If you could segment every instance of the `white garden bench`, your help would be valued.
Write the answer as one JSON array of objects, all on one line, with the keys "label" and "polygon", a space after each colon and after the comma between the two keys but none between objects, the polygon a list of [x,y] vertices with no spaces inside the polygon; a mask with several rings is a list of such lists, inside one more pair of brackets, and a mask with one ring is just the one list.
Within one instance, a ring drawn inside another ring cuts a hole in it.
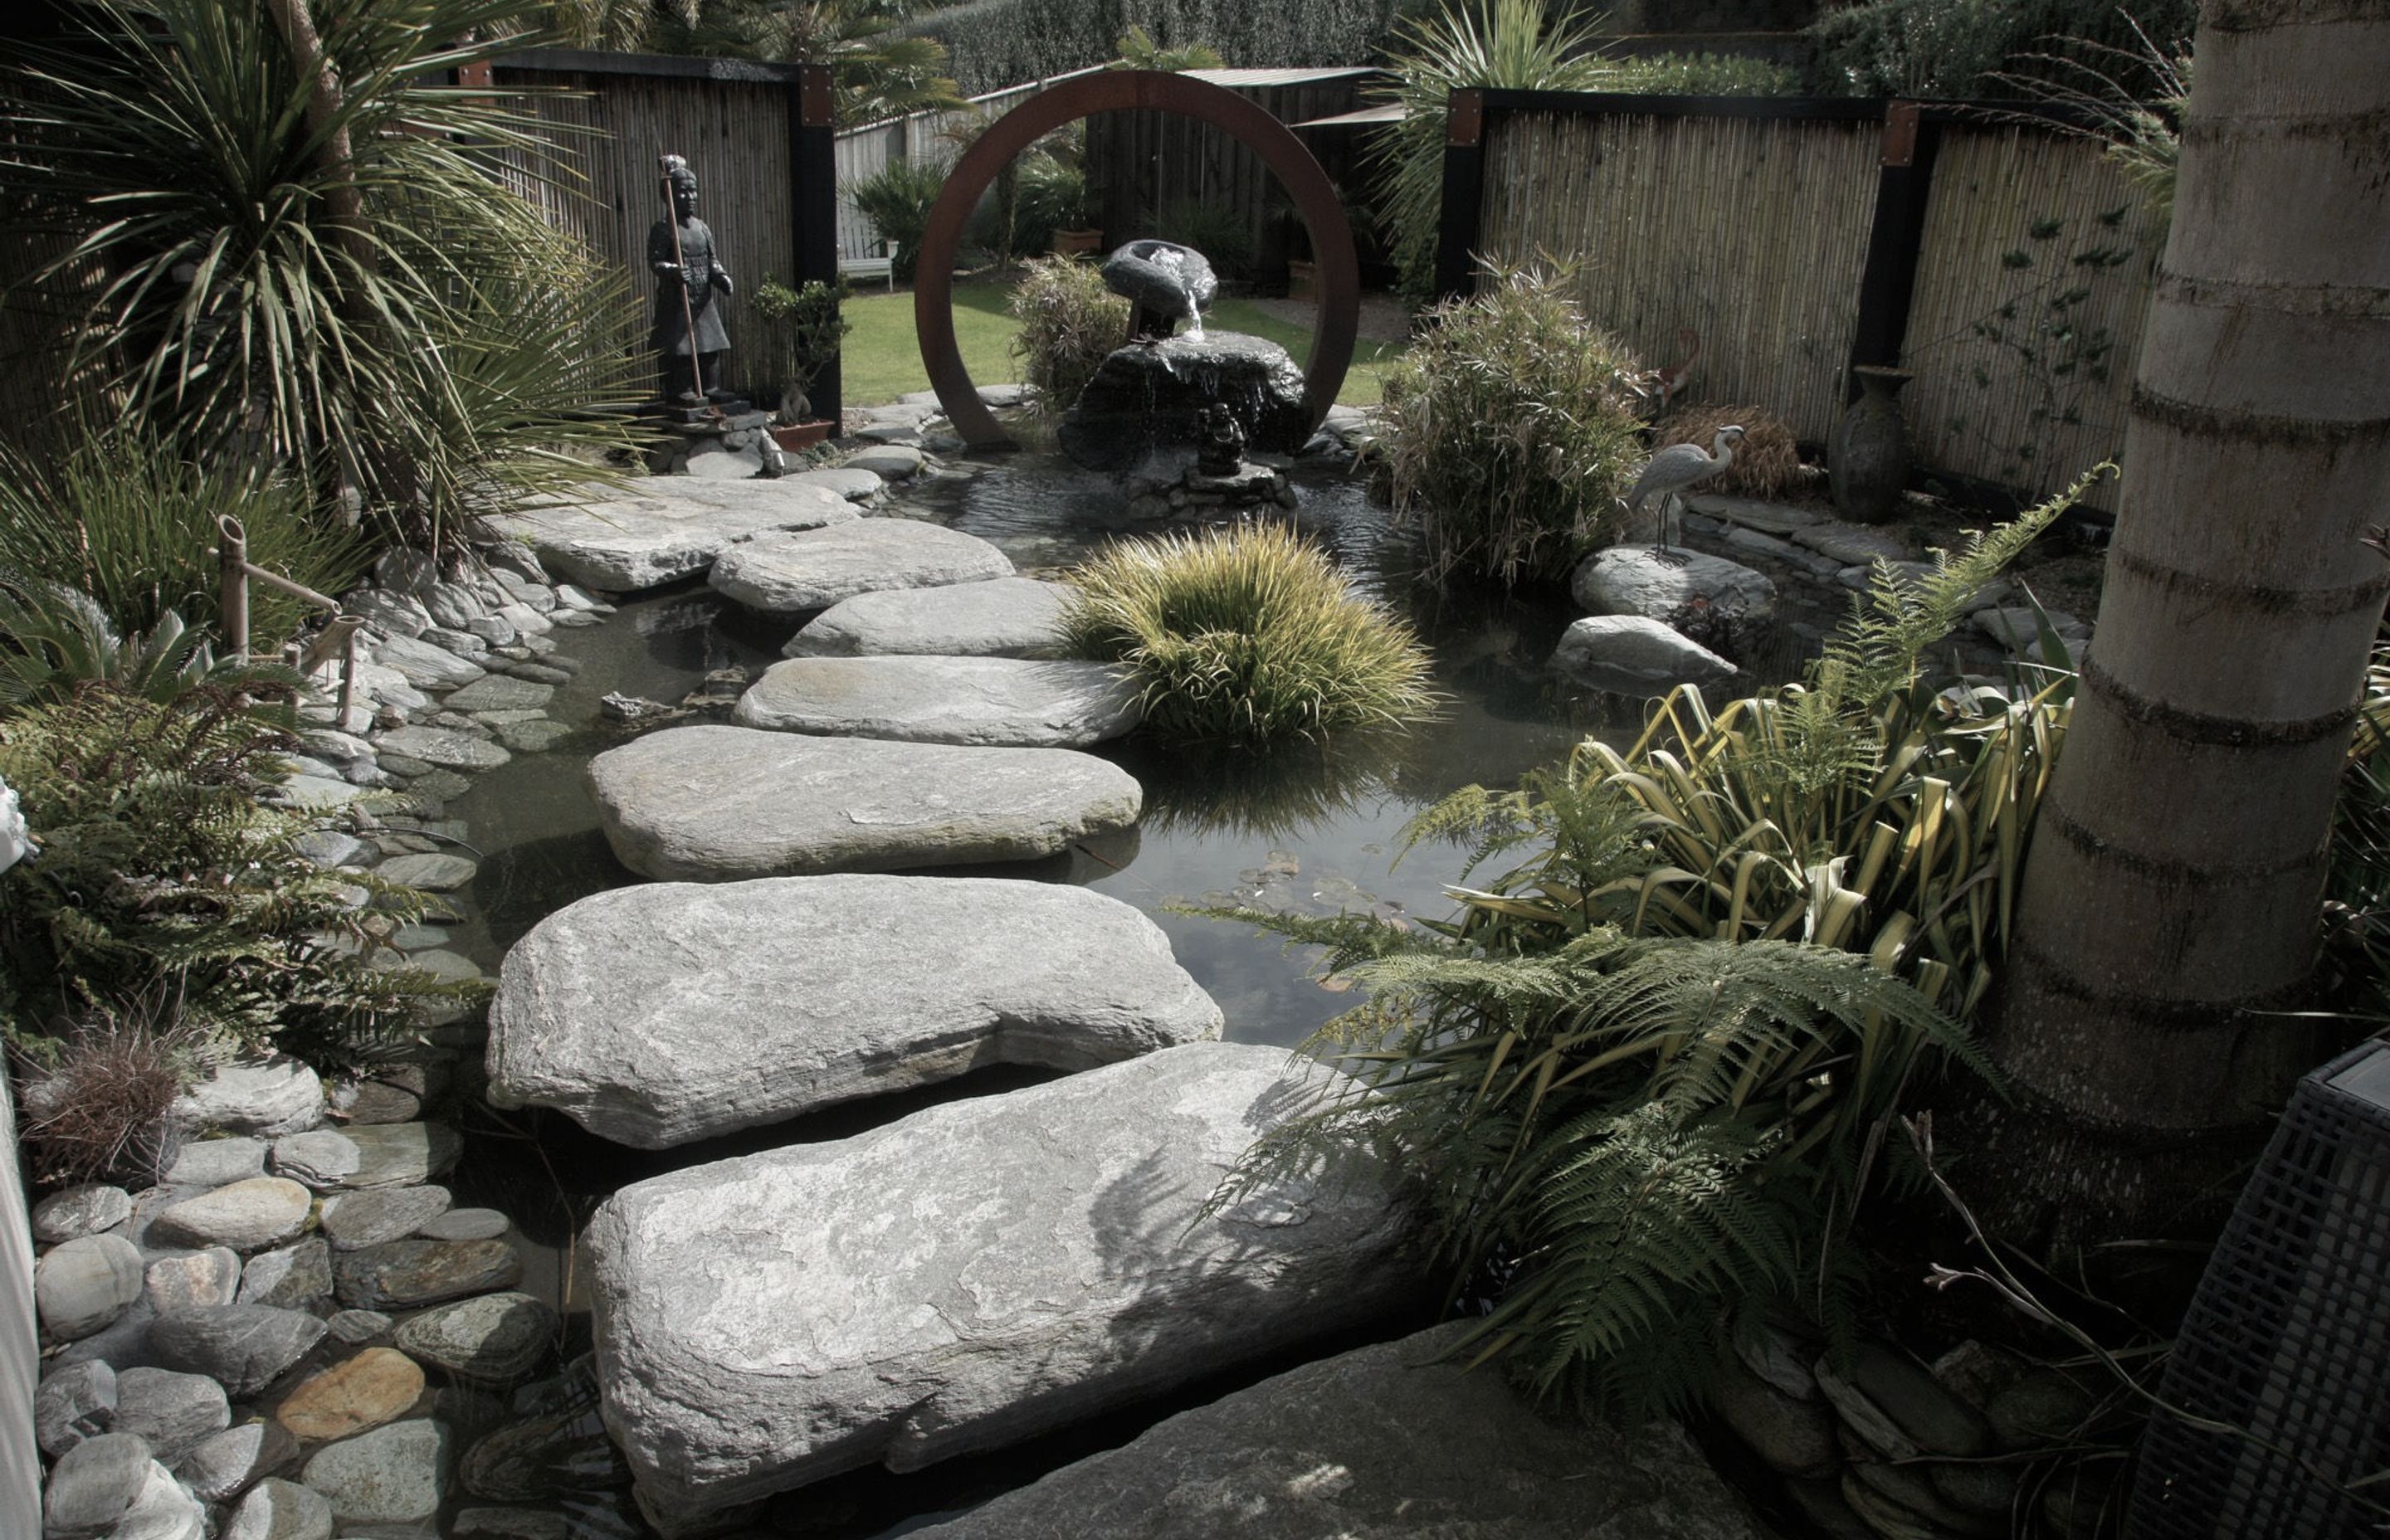
[{"label": "white garden bench", "polygon": [[893,292],[893,265],[900,245],[893,241],[881,241],[881,255],[840,259],[838,265],[841,276],[849,280],[880,276],[885,279],[887,289]]}]

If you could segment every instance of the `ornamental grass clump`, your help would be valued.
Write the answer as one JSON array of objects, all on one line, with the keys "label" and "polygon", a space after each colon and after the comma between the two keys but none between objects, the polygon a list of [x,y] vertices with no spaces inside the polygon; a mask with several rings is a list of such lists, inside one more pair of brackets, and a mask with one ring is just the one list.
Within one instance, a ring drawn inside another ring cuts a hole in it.
[{"label": "ornamental grass clump", "polygon": [[1074,656],[1129,664],[1143,680],[1146,727],[1179,740],[1315,738],[1342,729],[1403,725],[1434,712],[1441,699],[1430,687],[1429,659],[1408,627],[1378,607],[1352,596],[1333,561],[1291,532],[1274,525],[1248,524],[1232,529],[1118,543],[1071,575],[1075,590],[1062,621],[1066,650]]},{"label": "ornamental grass clump", "polygon": [[1129,327],[1129,301],[1106,288],[1098,266],[1066,257],[1031,259],[1007,302],[1008,314],[1020,324],[1009,346],[1027,382],[1036,387],[1045,408],[1056,414],[1068,409],[1111,353],[1124,344]]},{"label": "ornamental grass clump", "polygon": [[1438,583],[1477,575],[1503,582],[1561,581],[1587,552],[1615,538],[1623,517],[1620,498],[1646,456],[1635,398],[1623,382],[1640,369],[1625,344],[1592,325],[1566,292],[1564,276],[1523,269],[1490,271],[1473,297],[1441,305],[1386,378],[1383,428],[1376,445],[1398,510],[1419,532],[1424,577]]},{"label": "ornamental grass clump", "polygon": [[1776,497],[1800,480],[1801,464],[1793,434],[1780,419],[1757,405],[1689,406],[1673,411],[1654,425],[1651,444],[1654,451],[1680,443],[1690,443],[1711,452],[1717,430],[1731,425],[1744,429],[1744,440],[1736,447],[1728,472],[1698,489],[1764,498]]}]

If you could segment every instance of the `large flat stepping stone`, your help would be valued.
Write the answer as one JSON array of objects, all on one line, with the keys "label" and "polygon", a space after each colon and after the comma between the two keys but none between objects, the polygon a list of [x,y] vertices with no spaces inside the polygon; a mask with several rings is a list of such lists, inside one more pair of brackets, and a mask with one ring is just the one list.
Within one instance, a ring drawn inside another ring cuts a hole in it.
[{"label": "large flat stepping stone", "polygon": [[1316,1336],[1375,1322],[1420,1299],[1426,1278],[1418,1215],[1384,1169],[1356,1166],[1350,1178],[1262,1189],[1208,1218],[1201,1208],[1243,1150],[1304,1100],[1282,1048],[1203,1043],[1172,1049],[1020,1091],[935,1107],[859,1136],[691,1168],[623,1188],[598,1211],[585,1237],[594,1278],[596,1347],[607,1423],[657,1511],[712,1510],[879,1461],[897,1472],[1019,1441]]},{"label": "large flat stepping stone", "polygon": [[965,584],[1015,575],[1011,561],[992,543],[943,526],[904,519],[876,517],[796,533],[761,535],[723,554],[708,578],[712,587],[747,608],[769,615],[795,615],[821,610],[861,593]]},{"label": "large flat stepping stone", "polygon": [[601,1136],[646,1149],[667,1148],[854,1098],[932,1083],[997,1061],[1075,1071],[1219,1035],[1222,1011],[1176,961],[1164,933],[1132,905],[1080,887],[1008,879],[854,875],[765,879],[725,885],[652,884],[612,890],[578,901],[545,919],[508,954],[491,1016],[489,1097],[498,1105],[555,1107]]},{"label": "large flat stepping stone", "polygon": [[1735,676],[1735,665],[1656,620],[1632,615],[1596,615],[1574,622],[1562,635],[1550,661],[1551,668],[1591,688],[1633,697],[1662,697],[1682,683],[1704,686]]},{"label": "large flat stepping stone", "polygon": [[652,879],[708,881],[1036,859],[1065,851],[1081,839],[1133,826],[1142,807],[1142,789],[1124,770],[1094,756],[1061,749],[964,747],[813,737],[711,725],[666,729],[597,756],[587,771],[607,841],[623,866]]},{"label": "large flat stepping stone", "polygon": [[1664,555],[1647,545],[1617,545],[1592,554],[1576,567],[1571,579],[1571,593],[1590,614],[1638,616],[1673,625],[1695,621],[1712,633],[1746,637],[1760,634],[1772,618],[1777,594],[1775,584],[1764,574],[1732,560],[1677,548]]},{"label": "large flat stepping stone", "polygon": [[1055,654],[1062,646],[1060,622],[1072,591],[1066,584],[1020,577],[1005,577],[926,589],[891,590],[860,594],[840,601],[810,621],[782,649],[788,657],[899,655],[1021,657]]},{"label": "large flat stepping stone", "polygon": [[1047,1540],[1062,1534],[1135,1536],[1141,1540],[1320,1540],[1327,1536],[1401,1540],[1760,1540],[1741,1503],[1679,1429],[1664,1421],[1624,1430],[1538,1416],[1497,1371],[1434,1361],[1469,1329],[1459,1322],[1316,1362],[1161,1422],[1124,1446],[1089,1457],[947,1522],[918,1531],[919,1540]]},{"label": "large flat stepping stone", "polygon": [[492,519],[503,534],[532,545],[550,571],[577,584],[612,591],[631,591],[656,586],[705,571],[726,547],[766,532],[808,529],[854,520],[859,516],[837,492],[796,480],[717,481],[695,477],[656,477],[635,481],[625,492],[576,506],[533,507]]},{"label": "large flat stepping stone", "polygon": [[940,744],[1076,748],[1120,737],[1142,718],[1142,691],[1133,672],[1117,665],[1087,661],[989,658],[880,656],[858,658],[800,658],[775,664],[743,694],[733,714],[743,725],[772,730]]}]

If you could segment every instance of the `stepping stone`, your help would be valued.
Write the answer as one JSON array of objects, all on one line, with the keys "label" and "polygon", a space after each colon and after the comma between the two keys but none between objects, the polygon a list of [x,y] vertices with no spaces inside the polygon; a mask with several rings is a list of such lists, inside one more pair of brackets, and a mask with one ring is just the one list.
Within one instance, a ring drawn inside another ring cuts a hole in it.
[{"label": "stepping stone", "polygon": [[596,757],[587,771],[607,841],[625,866],[649,879],[706,881],[846,871],[875,871],[1039,858],[1063,852],[1081,839],[1133,826],[1143,803],[1138,783],[1111,763],[1069,750],[978,748],[816,738],[710,725],[659,731]]},{"label": "stepping stone", "polygon": [[1083,888],[1031,881],[949,877],[833,876],[758,880],[722,886],[663,884],[620,888],[582,899],[545,919],[508,954],[491,1014],[488,1096],[495,1105],[559,1108],[597,1135],[642,1148],[666,1148],[843,1101],[949,1078],[989,1062],[1078,1070],[1218,1035],[1222,1011],[1177,964],[1163,932],[1129,905]]},{"label": "stepping stone", "polygon": [[485,738],[451,728],[408,725],[383,734],[378,741],[382,748],[438,767],[453,770],[487,770],[505,764],[512,758],[508,751]]},{"label": "stepping stone", "polygon": [[846,467],[840,467],[795,472],[783,479],[788,481],[816,487],[834,494],[850,502],[865,502],[879,496],[884,489],[883,480],[872,471]]},{"label": "stepping stone", "polygon": [[1550,661],[1551,667],[1590,688],[1628,696],[1648,698],[1664,695],[1680,684],[1706,685],[1731,677],[1737,672],[1733,664],[1655,620],[1638,616],[1602,615],[1578,620],[1564,633]]},{"label": "stepping stone", "polygon": [[1043,1540],[1064,1534],[1139,1536],[1139,1540],[1317,1540],[1326,1536],[1368,1536],[1375,1540],[1467,1535],[1482,1540],[1559,1540],[1562,1535],[1641,1540],[1761,1540],[1741,1500],[1673,1422],[1620,1430],[1538,1415],[1498,1372],[1440,1359],[1469,1329],[1459,1322],[1312,1363],[1158,1424],[1124,1446],[1091,1456],[949,1521],[917,1531],[918,1540]]},{"label": "stepping stone", "polygon": [[857,595],[836,603],[804,626],[782,649],[788,657],[899,655],[1022,657],[1056,654],[1062,646],[1060,621],[1072,591],[1067,584],[1018,577],[1000,578],[925,589],[889,590]]},{"label": "stepping stone", "polygon": [[852,658],[794,658],[772,666],[741,697],[733,714],[739,724],[771,730],[910,742],[996,746],[1079,748],[1121,736],[1142,720],[1142,690],[1133,672],[1122,666],[1090,661],[995,658],[879,656]]},{"label": "stepping stone", "polygon": [[1780,536],[1830,521],[1812,510],[1795,506],[1738,495],[1716,494],[1692,494],[1686,498],[1686,506],[1694,512],[1719,518],[1748,529]]},{"label": "stepping stone", "polygon": [[1757,635],[1772,620],[1777,594],[1775,584],[1764,574],[1723,558],[1678,549],[1664,557],[1650,546],[1621,545],[1597,552],[1576,566],[1571,580],[1572,596],[1592,614],[1638,616],[1674,626],[1696,615],[1712,626],[1737,636]]},{"label": "stepping stone", "polygon": [[884,443],[877,447],[859,452],[847,457],[842,464],[844,468],[868,472],[886,480],[910,479],[920,471],[924,463],[920,449],[903,443]]},{"label": "stepping stone", "polygon": [[468,712],[490,711],[536,711],[545,708],[554,696],[555,687],[501,675],[490,675],[458,689],[443,702],[445,709]]},{"label": "stepping stone", "polygon": [[655,1511],[705,1513],[878,1461],[899,1472],[1030,1438],[1314,1337],[1377,1323],[1429,1294],[1422,1228],[1392,1172],[1356,1160],[1341,1180],[1263,1188],[1206,1217],[1204,1203],[1245,1149],[1304,1101],[1282,1048],[1200,1043],[1022,1090],[932,1108],[856,1136],[694,1167],[623,1187],[598,1212],[585,1235],[605,1418]]},{"label": "stepping stone", "polygon": [[533,508],[494,518],[487,521],[533,547],[548,569],[572,583],[607,591],[634,591],[652,587],[704,571],[727,546],[768,531],[813,529],[858,518],[842,495],[797,479],[726,481],[675,477],[641,479],[623,493],[582,504]]},{"label": "stepping stone", "polygon": [[1831,558],[1840,564],[1871,564],[1875,559],[1906,560],[1911,554],[1907,542],[1889,531],[1870,526],[1835,522],[1804,526],[1792,532],[1790,537],[1797,544]]},{"label": "stepping stone", "polygon": [[704,451],[691,456],[685,467],[687,474],[693,477],[720,481],[739,481],[760,474],[762,460],[760,452],[751,447],[739,450],[717,449]]},{"label": "stepping stone", "polygon": [[882,517],[792,533],[762,535],[725,553],[708,579],[713,588],[751,610],[770,615],[795,615],[819,610],[859,593],[970,583],[1014,575],[1013,565],[996,545],[937,524]]}]

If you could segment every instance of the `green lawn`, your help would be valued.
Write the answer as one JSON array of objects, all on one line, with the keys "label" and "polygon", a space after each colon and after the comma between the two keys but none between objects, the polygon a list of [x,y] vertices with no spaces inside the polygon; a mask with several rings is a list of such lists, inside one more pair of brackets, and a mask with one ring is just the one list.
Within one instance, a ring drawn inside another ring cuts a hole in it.
[{"label": "green lawn", "polygon": [[[877,405],[931,386],[919,358],[911,292],[854,294],[846,300],[845,314],[854,325],[842,352],[842,397],[846,406]],[[959,280],[954,289],[953,319],[963,359],[974,381],[982,385],[1013,381],[1020,376],[1008,346],[1016,326],[1003,312],[1009,287],[996,280]],[[1244,300],[1224,299],[1214,305],[1208,320],[1214,328],[1255,335],[1281,344],[1300,364],[1311,344],[1310,329],[1280,322]],[[1403,350],[1403,344],[1363,340],[1356,345],[1354,362],[1339,393],[1339,402],[1360,406],[1380,402],[1383,370]]]}]

